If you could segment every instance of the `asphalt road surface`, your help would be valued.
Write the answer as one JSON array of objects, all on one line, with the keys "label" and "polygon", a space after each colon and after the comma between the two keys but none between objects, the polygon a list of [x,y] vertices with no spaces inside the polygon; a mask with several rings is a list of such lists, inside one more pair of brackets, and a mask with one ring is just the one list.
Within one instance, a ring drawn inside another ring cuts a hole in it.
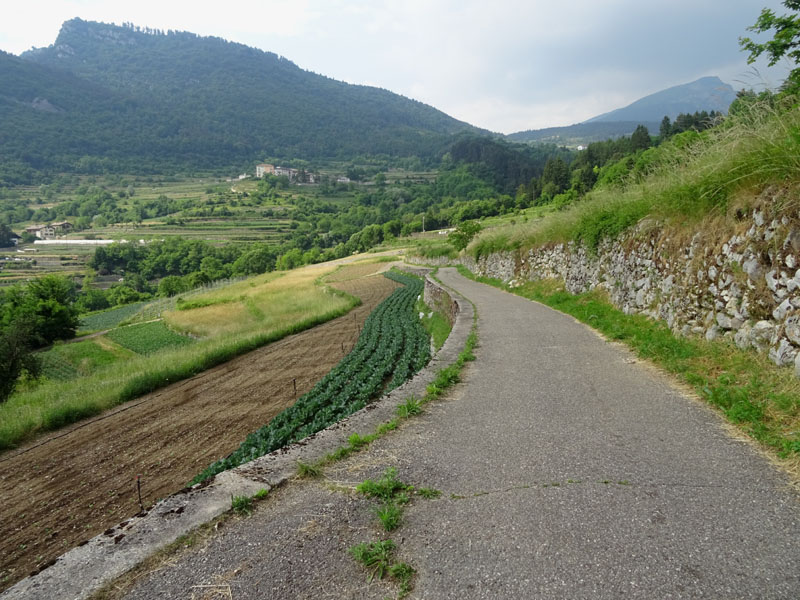
[{"label": "asphalt road surface", "polygon": [[[506,598],[645,598],[800,598],[800,498],[787,479],[749,445],[730,436],[717,414],[679,391],[667,378],[568,317],[532,302],[465,279],[449,268],[438,277],[476,304],[480,344],[461,384],[449,398],[431,405],[425,413],[357,455],[327,470],[325,479],[292,483],[274,493],[251,516],[231,521],[216,534],[137,577],[128,598],[382,598],[398,594],[398,585],[389,579],[367,582],[367,571],[350,557],[346,549],[359,542],[390,538],[397,544],[396,560],[408,562],[417,572],[409,598],[439,599]],[[375,503],[351,490],[356,484],[393,466],[402,481],[441,490],[441,498],[430,500],[415,497],[405,509],[403,524],[390,534],[382,531],[374,514]]]}]

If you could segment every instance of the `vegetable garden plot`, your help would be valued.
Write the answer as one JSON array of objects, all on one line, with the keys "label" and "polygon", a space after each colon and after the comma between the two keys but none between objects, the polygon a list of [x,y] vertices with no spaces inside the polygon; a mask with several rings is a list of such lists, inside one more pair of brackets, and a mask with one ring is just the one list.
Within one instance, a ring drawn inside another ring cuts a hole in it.
[{"label": "vegetable garden plot", "polygon": [[115,342],[139,354],[150,354],[165,348],[185,345],[193,343],[193,338],[172,332],[162,321],[151,322],[133,325],[112,330],[106,336]]},{"label": "vegetable garden plot", "polygon": [[216,474],[243,464],[291,443],[299,441],[321,430],[366,406],[368,402],[397,387],[426,364],[430,357],[430,339],[420,323],[415,310],[415,303],[423,288],[420,278],[396,272],[386,272],[385,276],[404,285],[378,306],[367,319],[355,348],[309,392],[298,399],[296,403],[279,414],[268,424],[248,436],[241,446],[229,456],[214,463],[198,475],[191,483],[200,482]]}]

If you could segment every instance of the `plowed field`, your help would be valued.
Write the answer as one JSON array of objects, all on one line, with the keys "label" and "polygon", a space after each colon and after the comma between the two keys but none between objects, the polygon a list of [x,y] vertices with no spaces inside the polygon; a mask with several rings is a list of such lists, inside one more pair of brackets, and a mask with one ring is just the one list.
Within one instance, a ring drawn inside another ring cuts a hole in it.
[{"label": "plowed field", "polygon": [[23,448],[0,455],[0,590],[5,589],[71,548],[140,512],[135,479],[140,476],[143,505],[147,505],[180,489],[209,463],[234,451],[249,432],[259,428],[310,388],[350,350],[366,317],[398,285],[382,276],[367,276],[387,268],[387,264],[346,266],[334,275],[335,286],[362,299],[363,304],[342,317],[249,353],[194,377],[138,399],[93,419],[42,437]]}]

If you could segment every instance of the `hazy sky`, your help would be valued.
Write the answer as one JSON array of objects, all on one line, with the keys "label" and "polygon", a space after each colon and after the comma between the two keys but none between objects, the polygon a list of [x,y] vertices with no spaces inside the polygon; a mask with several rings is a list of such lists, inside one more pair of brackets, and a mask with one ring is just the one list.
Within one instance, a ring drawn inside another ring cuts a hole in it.
[{"label": "hazy sky", "polygon": [[777,86],[791,66],[786,63],[769,70],[760,62],[756,74],[739,48],[738,39],[757,18],[762,7],[770,7],[780,14],[787,12],[778,0],[513,0],[239,0],[209,3],[163,0],[0,0],[0,49],[16,54],[32,47],[46,46],[54,42],[62,22],[72,18],[190,31],[204,35],[213,35],[284,55],[300,67],[348,82],[379,86],[432,105],[457,118],[491,130],[507,133],[521,130],[576,123],[627,104],[647,94],[708,75],[717,75],[736,88]]}]

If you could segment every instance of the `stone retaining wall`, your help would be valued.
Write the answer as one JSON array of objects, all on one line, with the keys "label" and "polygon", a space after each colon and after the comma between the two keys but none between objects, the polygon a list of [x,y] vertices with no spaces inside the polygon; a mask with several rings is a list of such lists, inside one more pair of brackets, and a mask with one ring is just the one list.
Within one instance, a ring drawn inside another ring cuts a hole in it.
[{"label": "stone retaining wall", "polygon": [[[479,258],[463,257],[457,261],[476,273],[509,282],[512,286],[522,281],[549,278],[562,279],[571,293],[580,293],[597,288],[605,290],[613,304],[628,314],[639,313],[664,321],[674,331],[682,335],[701,335],[709,339],[730,338],[740,347],[767,353],[773,362],[782,366],[792,366],[800,377],[800,224],[796,207],[791,211],[786,208],[798,204],[782,190],[773,188],[765,191],[754,209],[734,216],[734,222],[720,218],[719,228],[708,226],[689,239],[681,239],[681,229],[670,230],[645,220],[618,240],[602,242],[595,253],[576,243],[555,244],[526,251],[502,252]],[[419,262],[442,262],[419,258]]]}]

